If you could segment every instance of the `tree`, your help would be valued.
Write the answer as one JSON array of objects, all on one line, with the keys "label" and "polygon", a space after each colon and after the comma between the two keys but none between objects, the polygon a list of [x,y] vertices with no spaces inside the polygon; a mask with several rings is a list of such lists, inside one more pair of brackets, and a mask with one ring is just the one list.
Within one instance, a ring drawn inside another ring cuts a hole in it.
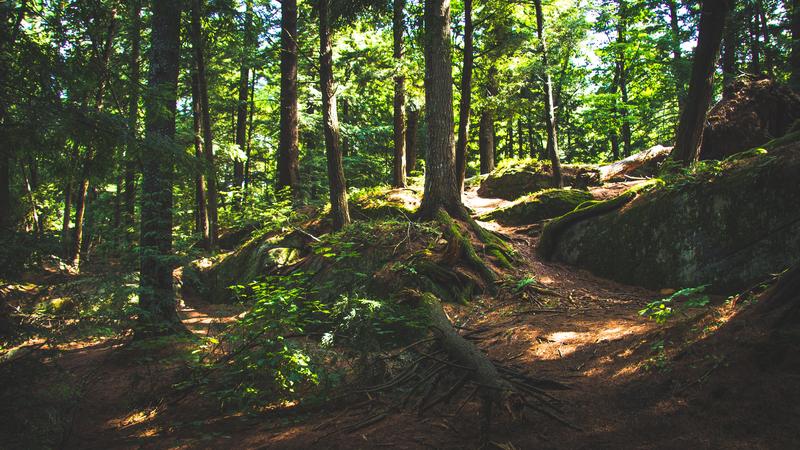
[{"label": "tree", "polygon": [[[211,243],[209,219],[207,204],[206,182],[203,169],[196,174],[195,183],[195,197],[196,201],[195,214],[196,218],[195,231],[202,236],[202,244],[204,248],[211,249]],[[194,139],[195,154],[201,166],[205,158],[204,153],[202,134],[202,108],[200,96],[199,78],[195,68],[191,75],[192,99],[192,108]]]},{"label": "tree", "polygon": [[472,15],[472,0],[464,0],[464,13],[465,19],[463,59],[463,64],[461,84],[461,98],[459,108],[459,117],[458,136],[456,148],[456,171],[459,189],[463,191],[466,174],[467,158],[469,139],[469,126],[471,109],[472,91],[472,82],[474,59],[474,46],[473,41],[474,29]]},{"label": "tree", "polygon": [[134,223],[136,192],[136,180],[138,153],[138,142],[139,110],[141,74],[140,62],[141,48],[141,0],[130,0],[129,4],[130,12],[129,36],[130,44],[130,64],[128,124],[130,134],[126,152],[124,183],[125,192],[124,197],[124,218],[123,222],[126,227],[132,227]]},{"label": "tree", "polygon": [[537,32],[544,73],[542,75],[547,132],[549,157],[551,161],[553,180],[553,185],[560,188],[563,187],[563,179],[560,161],[558,154],[558,138],[557,127],[553,102],[553,90],[549,67],[547,48],[544,33],[544,20],[541,0],[534,0],[536,12]]},{"label": "tree", "polygon": [[[249,95],[249,74],[251,67],[251,53],[255,38],[253,27],[253,0],[245,0],[245,17],[243,33],[243,43],[241,55],[236,118],[236,138],[235,142],[239,149],[240,154],[245,152],[247,145],[248,93]],[[245,176],[245,162],[242,158],[237,157],[234,162],[234,171],[233,178],[234,186],[239,189],[243,189]]]},{"label": "tree", "polygon": [[790,83],[796,90],[800,90],[800,0],[786,0],[786,9],[790,14],[791,49],[790,56]]},{"label": "tree", "polygon": [[425,82],[426,116],[428,127],[428,149],[424,193],[420,209],[420,217],[433,217],[440,208],[457,217],[463,217],[464,211],[457,177],[455,164],[453,101],[453,83],[451,61],[450,0],[424,0],[425,39]]},{"label": "tree", "polygon": [[216,166],[213,145],[213,137],[209,101],[205,52],[205,45],[201,21],[203,0],[192,0],[191,11],[191,32],[194,66],[197,76],[197,83],[200,114],[200,124],[202,131],[203,150],[205,157],[205,175],[207,206],[208,224],[209,231],[208,238],[208,245],[210,249],[216,247],[219,234],[218,217],[218,196]]},{"label": "tree", "polygon": [[406,145],[406,170],[407,176],[410,176],[415,169],[416,171],[417,159],[417,138],[420,114],[419,110],[412,106],[409,106],[407,110]]},{"label": "tree", "polygon": [[675,83],[676,92],[679,108],[681,108],[685,100],[685,92],[683,72],[683,60],[681,48],[681,31],[679,21],[677,0],[664,0],[668,9],[670,18],[670,29],[671,35],[670,44],[672,55],[672,70]]},{"label": "tree", "polygon": [[715,65],[718,56],[727,18],[731,8],[731,3],[727,0],[720,0],[710,1],[703,1],[699,26],[697,46],[695,50],[688,94],[686,104],[681,114],[676,137],[676,145],[672,154],[673,159],[687,165],[692,164],[698,160],[706,115],[711,102],[713,91],[713,80]]},{"label": "tree", "polygon": [[177,84],[179,69],[181,0],[151,0],[152,30],[148,87],[145,99],[146,118],[145,123],[146,140],[142,155],[143,176],[141,202],[140,310],[137,335],[144,337],[171,333],[182,328],[177,313],[172,278],[172,249],[173,165],[174,139],[176,130]]},{"label": "tree", "polygon": [[336,96],[334,84],[332,39],[331,0],[320,0],[318,8],[320,22],[319,26],[320,50],[319,56],[320,90],[322,94],[323,112],[323,125],[324,129],[331,210],[334,228],[338,230],[349,224],[350,220],[346,183],[343,165],[343,157],[340,145],[340,134],[336,104]]},{"label": "tree", "polygon": [[401,68],[403,55],[404,13],[405,0],[394,0],[393,9],[393,55],[397,72],[394,79],[395,85],[393,107],[394,127],[394,150],[393,179],[392,183],[394,187],[406,187],[406,172],[405,111],[405,77]]},{"label": "tree", "polygon": [[493,98],[498,94],[497,80],[496,82],[497,70],[493,64],[488,71],[485,89],[486,105],[482,108],[481,113],[479,135],[479,140],[480,168],[481,174],[486,174],[492,172],[495,167],[495,139],[494,116],[494,111]]},{"label": "tree", "polygon": [[617,74],[616,78],[619,89],[621,104],[619,107],[619,113],[621,124],[621,134],[623,146],[623,156],[627,157],[632,153],[631,128],[628,106],[629,102],[628,87],[628,69],[625,55],[628,42],[628,29],[627,24],[629,11],[625,0],[619,0],[618,4],[617,35],[616,68]]},{"label": "tree", "polygon": [[298,83],[297,2],[296,0],[282,0],[281,7],[281,57],[280,70],[281,76],[280,109],[280,132],[278,155],[278,188],[290,188],[294,198],[299,198],[299,115],[297,87]]}]

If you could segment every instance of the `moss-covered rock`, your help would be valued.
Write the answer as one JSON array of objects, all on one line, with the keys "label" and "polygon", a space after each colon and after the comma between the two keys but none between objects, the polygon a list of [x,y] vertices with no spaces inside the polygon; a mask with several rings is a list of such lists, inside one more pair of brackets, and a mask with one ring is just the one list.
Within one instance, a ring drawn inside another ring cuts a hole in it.
[{"label": "moss-covered rock", "polygon": [[[478,192],[483,197],[503,198],[509,200],[514,200],[524,195],[533,193],[553,187],[552,171],[549,163],[533,159],[505,161],[491,174],[484,179]],[[564,185],[579,189],[583,189],[600,184],[600,172],[596,166],[586,165],[563,165]]]},{"label": "moss-covered rock", "polygon": [[514,226],[531,224],[563,215],[573,210],[583,203],[595,199],[589,192],[575,189],[549,189],[520,198],[510,206],[496,210],[481,216],[480,220],[494,220],[504,225]]},{"label": "moss-covered rock", "polygon": [[549,254],[553,259],[586,268],[597,274],[623,282],[655,288],[674,287],[689,287],[710,284],[715,292],[732,292],[748,287],[793,264],[800,263],[800,142],[767,154],[732,162],[720,172],[701,174],[644,194],[614,211],[606,214],[586,216],[573,221],[557,221],[567,223],[553,236],[544,236],[540,245],[549,242]]}]

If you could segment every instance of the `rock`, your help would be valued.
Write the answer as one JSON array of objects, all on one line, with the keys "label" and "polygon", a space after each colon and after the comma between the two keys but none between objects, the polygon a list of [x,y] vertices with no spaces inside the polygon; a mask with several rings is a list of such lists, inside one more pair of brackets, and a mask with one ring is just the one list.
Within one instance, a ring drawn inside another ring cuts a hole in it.
[{"label": "rock", "polygon": [[501,224],[515,226],[531,224],[563,215],[573,210],[581,204],[595,199],[589,192],[575,189],[549,189],[520,198],[513,205],[490,212],[480,217],[480,220],[494,220]]},{"label": "rock", "polygon": [[[537,160],[529,159],[510,165],[502,165],[488,176],[482,183],[478,192],[480,196],[490,198],[502,198],[508,200],[514,200],[524,195],[533,193],[553,187],[551,167],[549,163]],[[597,166],[587,165],[563,165],[562,169],[565,186],[570,186],[577,189],[583,189],[600,184],[600,174]]]},{"label": "rock", "polygon": [[717,174],[702,174],[641,195],[620,209],[604,214],[575,221],[559,231],[556,236],[543,236],[541,242],[551,242],[553,259],[587,269],[599,275],[622,282],[658,289],[692,287],[709,284],[714,292],[730,293],[749,287],[794,264],[800,263],[800,141],[762,155],[729,163],[730,167]]},{"label": "rock", "polygon": [[800,118],[800,96],[787,86],[779,84],[770,79],[752,79],[744,78],[736,81],[730,88],[723,99],[713,107],[708,116],[701,149],[701,160],[724,159],[730,156],[752,148],[761,146],[771,140],[785,135],[791,128],[794,122]]}]

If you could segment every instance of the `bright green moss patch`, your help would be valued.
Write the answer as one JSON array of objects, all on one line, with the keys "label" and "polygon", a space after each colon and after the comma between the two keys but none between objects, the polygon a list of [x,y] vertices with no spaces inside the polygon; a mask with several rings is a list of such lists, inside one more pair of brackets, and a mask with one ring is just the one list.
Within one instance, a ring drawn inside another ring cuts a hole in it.
[{"label": "bright green moss patch", "polygon": [[[490,197],[514,200],[524,195],[539,192],[553,187],[553,179],[550,163],[534,159],[525,159],[521,160],[513,159],[502,162],[482,183],[478,194],[484,197]],[[565,185],[580,189],[600,184],[600,173],[596,165],[563,165],[562,170]]]},{"label": "bright green moss patch", "polygon": [[590,192],[573,189],[549,189],[520,198],[511,206],[493,211],[482,216],[480,220],[494,220],[504,225],[510,225],[514,226],[531,224],[563,215],[575,209],[583,203],[594,199]]}]

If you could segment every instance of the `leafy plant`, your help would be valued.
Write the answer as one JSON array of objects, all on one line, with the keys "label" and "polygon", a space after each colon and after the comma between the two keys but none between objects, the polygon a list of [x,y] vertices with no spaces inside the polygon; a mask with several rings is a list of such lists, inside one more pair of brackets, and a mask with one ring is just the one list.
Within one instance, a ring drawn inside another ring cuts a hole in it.
[{"label": "leafy plant", "polygon": [[[654,320],[659,324],[663,324],[677,312],[683,309],[705,307],[710,303],[710,299],[708,295],[702,295],[709,286],[707,285],[697,287],[682,289],[665,298],[651,302],[643,309],[639,311],[639,314]],[[680,304],[675,300],[684,299]]]}]

